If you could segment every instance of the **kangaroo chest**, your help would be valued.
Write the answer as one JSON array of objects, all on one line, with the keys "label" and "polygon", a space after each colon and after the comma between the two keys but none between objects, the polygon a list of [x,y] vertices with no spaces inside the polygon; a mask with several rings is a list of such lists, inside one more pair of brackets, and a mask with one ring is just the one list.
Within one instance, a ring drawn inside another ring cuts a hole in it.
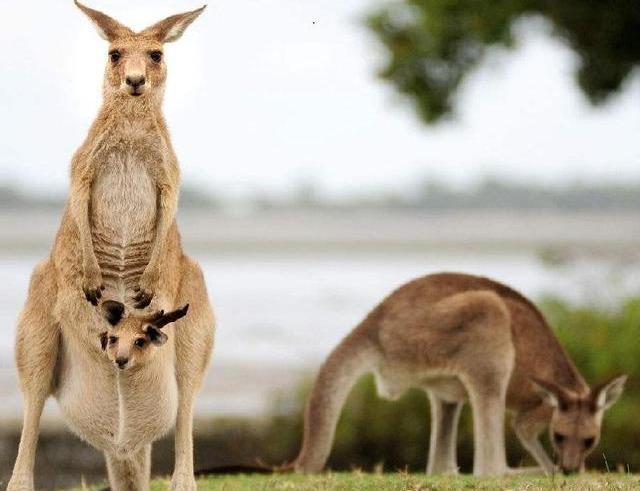
[{"label": "kangaroo chest", "polygon": [[92,188],[90,207],[90,216],[92,236],[96,256],[100,265],[105,285],[120,291],[123,295],[127,287],[133,285],[144,270],[148,262],[155,234],[158,196],[156,183],[151,173],[151,164],[133,149],[129,151],[112,151],[98,169]]}]

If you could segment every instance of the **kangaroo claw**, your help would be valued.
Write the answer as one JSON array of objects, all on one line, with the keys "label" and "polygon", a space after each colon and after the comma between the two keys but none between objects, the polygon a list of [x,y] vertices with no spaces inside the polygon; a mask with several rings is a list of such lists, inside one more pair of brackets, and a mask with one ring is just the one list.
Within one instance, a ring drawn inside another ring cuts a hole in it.
[{"label": "kangaroo claw", "polygon": [[90,302],[92,305],[97,306],[99,301],[102,296],[102,290],[104,290],[104,286],[99,286],[101,287],[85,289],[83,290],[85,295],[86,300]]},{"label": "kangaroo claw", "polygon": [[134,301],[136,301],[135,308],[138,309],[142,309],[146,307],[150,304],[153,297],[153,294],[144,290],[140,290],[138,294],[133,297]]}]

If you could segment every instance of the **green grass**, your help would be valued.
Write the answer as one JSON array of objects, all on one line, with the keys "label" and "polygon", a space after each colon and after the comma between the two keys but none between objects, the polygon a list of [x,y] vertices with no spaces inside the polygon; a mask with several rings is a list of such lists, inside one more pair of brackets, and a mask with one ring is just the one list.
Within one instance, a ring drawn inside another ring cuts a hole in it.
[{"label": "green grass", "polygon": [[[640,476],[620,474],[590,474],[572,477],[534,477],[526,476],[490,479],[479,479],[468,476],[446,477],[429,477],[423,474],[409,474],[401,473],[375,474],[356,472],[347,473],[330,473],[312,476],[292,475],[240,475],[203,478],[198,481],[198,490],[203,491],[242,491],[297,490],[320,491],[346,490],[367,491],[389,490],[398,491],[455,490],[557,490],[569,491],[596,490],[625,490],[640,489]],[[152,491],[162,491],[167,489],[169,481],[164,480],[155,480],[152,486]]]}]

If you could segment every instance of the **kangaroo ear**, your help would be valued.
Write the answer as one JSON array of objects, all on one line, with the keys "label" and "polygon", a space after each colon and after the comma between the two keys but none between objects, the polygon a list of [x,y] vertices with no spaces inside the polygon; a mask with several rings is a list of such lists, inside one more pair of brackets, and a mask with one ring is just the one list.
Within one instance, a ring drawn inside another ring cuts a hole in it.
[{"label": "kangaroo ear", "polygon": [[153,325],[159,329],[170,323],[174,322],[187,315],[189,304],[186,304],[185,306],[174,311],[168,312],[152,322]]},{"label": "kangaroo ear", "polygon": [[120,302],[112,300],[107,300],[102,303],[101,307],[106,320],[113,326],[118,324],[122,318],[125,310],[125,306]]},{"label": "kangaroo ear", "polygon": [[621,375],[614,378],[593,390],[593,396],[594,406],[596,410],[606,410],[609,408],[618,400],[622,393],[627,379],[627,375]]},{"label": "kangaroo ear", "polygon": [[144,328],[145,333],[149,339],[150,342],[157,346],[160,346],[166,343],[168,339],[168,336],[158,328],[153,325],[149,325]]},{"label": "kangaroo ear", "polygon": [[107,41],[111,42],[117,38],[128,35],[134,35],[133,31],[107,15],[97,10],[92,9],[83,5],[76,0],[74,0],[75,5],[84,13],[88,16],[95,26],[100,36]]},{"label": "kangaroo ear", "polygon": [[180,38],[186,29],[203,11],[207,7],[205,5],[197,10],[174,15],[162,20],[144,30],[139,34],[153,37],[163,43],[175,41]]},{"label": "kangaroo ear", "polygon": [[563,410],[567,409],[571,402],[571,398],[568,392],[563,388],[552,382],[532,377],[531,380],[541,394],[545,402],[550,406],[554,408],[559,408]]},{"label": "kangaroo ear", "polygon": [[106,350],[107,345],[108,341],[108,336],[106,331],[102,333],[101,332],[100,337],[101,347],[103,351]]}]

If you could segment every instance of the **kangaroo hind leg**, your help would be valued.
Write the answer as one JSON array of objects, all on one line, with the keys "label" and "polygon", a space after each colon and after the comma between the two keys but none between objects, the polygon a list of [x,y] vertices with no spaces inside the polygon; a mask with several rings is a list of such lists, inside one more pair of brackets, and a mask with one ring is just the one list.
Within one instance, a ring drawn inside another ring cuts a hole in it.
[{"label": "kangaroo hind leg", "polygon": [[112,454],[105,454],[109,479],[110,489],[113,491],[145,491],[149,490],[150,484],[151,458],[151,443],[141,448],[136,453],[125,459],[120,459]]},{"label": "kangaroo hind leg", "polygon": [[191,490],[195,491],[196,487],[194,476],[193,449],[193,403],[202,381],[210,358],[214,340],[214,316],[209,302],[202,272],[197,264],[188,258],[183,258],[183,273],[178,294],[178,305],[189,303],[189,314],[175,325],[176,341],[176,377],[178,388],[178,404],[175,437],[175,465],[170,489],[184,491]]},{"label": "kangaroo hind leg", "polygon": [[434,394],[429,391],[429,397],[431,409],[431,427],[429,451],[427,470],[427,474],[457,474],[458,470],[456,454],[456,446],[458,425],[463,403],[455,402],[447,402],[439,398]]},{"label": "kangaroo hind leg", "polygon": [[[478,319],[476,346],[479,350],[472,350],[467,374],[462,381],[467,381],[467,389],[472,407],[474,434],[474,475],[499,475],[508,472],[505,447],[505,434],[506,398],[509,383],[515,362],[515,350],[512,339],[510,314],[502,299],[494,294],[492,300],[487,296],[485,314]],[[489,295],[489,292],[477,292],[481,294]]]},{"label": "kangaroo hind leg", "polygon": [[34,489],[34,467],[40,420],[45,402],[53,390],[60,339],[59,325],[53,320],[52,313],[57,291],[55,283],[53,268],[49,260],[45,260],[36,267],[32,275],[26,303],[18,321],[16,337],[15,356],[17,370],[24,401],[23,425],[18,452],[12,475],[7,487],[8,491],[29,491]]},{"label": "kangaroo hind leg", "polygon": [[503,300],[495,292],[481,290],[461,293],[452,296],[442,302],[443,317],[456,327],[451,336],[456,345],[461,347],[451,360],[466,391],[472,408],[474,433],[474,475],[500,475],[507,472],[504,433],[504,426],[507,390],[515,360],[515,351],[511,337],[510,314]]}]

